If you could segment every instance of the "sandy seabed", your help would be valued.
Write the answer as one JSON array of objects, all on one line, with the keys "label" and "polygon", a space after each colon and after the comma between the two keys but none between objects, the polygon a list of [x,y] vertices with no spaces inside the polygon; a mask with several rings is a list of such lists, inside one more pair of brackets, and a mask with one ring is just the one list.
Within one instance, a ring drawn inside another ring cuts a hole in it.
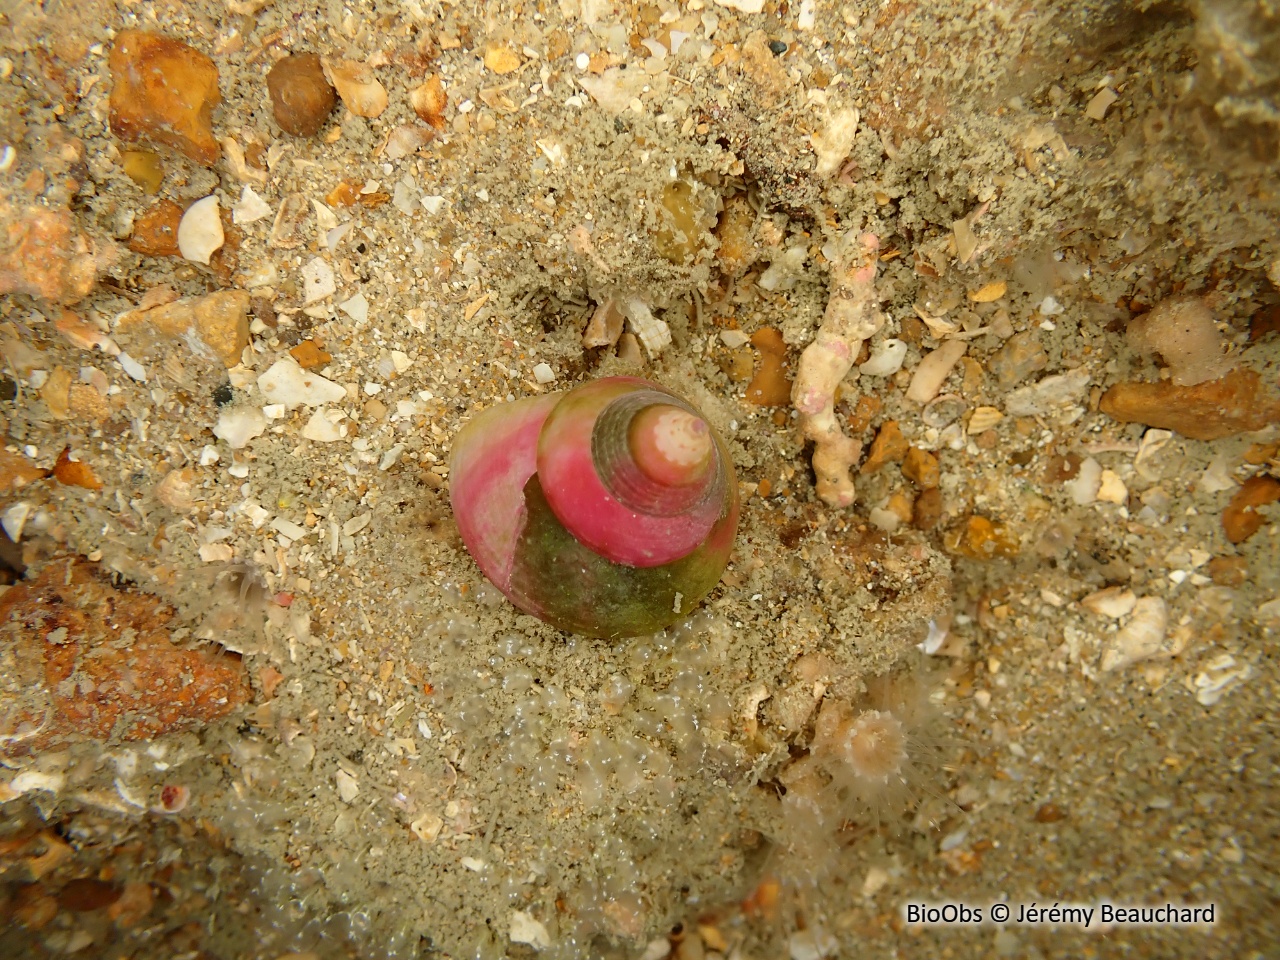
[{"label": "sandy seabed", "polygon": [[[0,2],[0,418],[0,512],[8,586],[0,599],[0,954],[16,957],[474,957],[1265,956],[1278,940],[1274,639],[1280,627],[1280,338],[1280,24],[1266,3],[717,3],[74,2]],[[658,634],[613,642],[570,636],[519,612],[484,580],[460,541],[447,495],[452,437],[481,409],[619,373],[650,377],[694,403],[725,439],[741,493],[742,521],[727,571],[701,607]],[[849,507],[819,496],[810,419],[790,395],[845,346],[830,395],[857,497]],[[281,59],[307,52],[325,57],[313,134],[286,134],[265,77]],[[163,78],[187,103],[121,100],[151,62],[130,30],[170,37]],[[867,339],[829,325],[857,257],[874,268],[857,296],[878,325]]]}]

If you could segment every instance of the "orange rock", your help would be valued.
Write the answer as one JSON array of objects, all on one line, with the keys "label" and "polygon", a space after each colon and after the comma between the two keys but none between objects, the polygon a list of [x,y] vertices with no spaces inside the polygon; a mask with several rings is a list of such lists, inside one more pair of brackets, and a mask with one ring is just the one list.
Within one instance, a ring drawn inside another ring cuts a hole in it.
[{"label": "orange rock", "polygon": [[73,216],[66,210],[10,203],[7,196],[0,196],[0,294],[19,293],[43,298],[51,302],[72,304],[82,299],[92,290],[99,271],[109,266],[114,257],[111,248],[96,249],[88,237],[77,232]]},{"label": "orange rock", "polygon": [[1280,421],[1280,398],[1266,388],[1258,374],[1250,369],[1237,369],[1221,379],[1190,386],[1179,386],[1166,382],[1155,383],[1133,382],[1119,384],[1104,392],[1100,402],[1101,411],[1118,420],[1173,430],[1192,439],[1211,440],[1260,429]]},{"label": "orange rock", "polygon": [[1218,556],[1211,559],[1207,565],[1206,569],[1209,576],[1215,584],[1220,586],[1235,587],[1243,585],[1248,580],[1248,569],[1246,560],[1241,557]]},{"label": "orange rock", "polygon": [[321,367],[330,362],[332,358],[330,354],[324,350],[322,346],[315,341],[309,339],[298,344],[290,349],[289,352],[303,369],[309,369]]},{"label": "orange rock", "polygon": [[1275,458],[1280,451],[1280,442],[1263,443],[1253,443],[1244,455],[1245,462],[1254,465],[1261,465]]},{"label": "orange rock", "polygon": [[0,650],[12,668],[3,679],[8,706],[2,723],[7,749],[34,751],[67,739],[144,740],[211,722],[247,702],[252,694],[241,659],[206,647],[188,650],[171,639],[169,625],[174,612],[151,595],[113,586],[96,565],[62,557],[47,564],[36,579],[16,584],[0,597]]},{"label": "orange rock", "polygon": [[907,454],[910,447],[902,433],[898,421],[891,420],[885,422],[881,427],[871,445],[867,459],[859,471],[864,475],[875,473],[888,463],[901,461]]},{"label": "orange rock", "polygon": [[971,515],[962,526],[951,531],[944,537],[944,545],[949,552],[974,559],[987,560],[999,557],[1006,558],[1016,556],[1018,552],[1018,545],[1007,533],[1003,526],[995,524],[987,518],[980,515]]},{"label": "orange rock", "polygon": [[220,291],[202,296],[177,300],[147,309],[136,309],[121,316],[117,324],[117,334],[124,338],[134,338],[143,352],[154,348],[158,341],[186,340],[190,335],[209,348],[229,368],[239,363],[242,351],[249,341],[248,316],[250,297],[246,291],[233,289]]},{"label": "orange rock", "polygon": [[762,328],[752,335],[750,343],[760,351],[760,364],[747,388],[745,398],[748,403],[768,407],[790,405],[791,382],[787,374],[786,354],[787,348],[780,332],[772,328]]},{"label": "orange rock", "polygon": [[744,192],[727,198],[713,233],[718,241],[716,257],[724,274],[734,277],[754,260],[756,253],[752,235],[756,219],[756,213]]},{"label": "orange rock", "polygon": [[854,438],[869,428],[871,421],[879,414],[882,404],[879,398],[875,396],[864,395],[858,399],[848,419],[847,433]]},{"label": "orange rock", "polygon": [[103,486],[102,482],[97,478],[89,464],[81,461],[70,460],[70,447],[63,450],[53,469],[53,474],[56,480],[63,485],[76,486],[92,490],[100,490]]},{"label": "orange rock", "polygon": [[192,160],[211,167],[221,157],[221,148],[211,129],[212,111],[221,102],[217,67],[209,57],[186,44],[162,35],[135,30],[126,30],[117,35],[110,54],[109,65],[113,86],[110,98],[110,128],[115,135],[130,143],[146,137],[174,148]]},{"label": "orange rock", "polygon": [[69,399],[70,412],[73,417],[85,419],[98,423],[108,418],[112,412],[112,407],[96,388],[87,384],[71,384]]},{"label": "orange rock", "polygon": [[127,176],[141,187],[146,194],[150,196],[157,194],[164,178],[165,170],[162,160],[157,154],[146,150],[132,150],[123,152],[122,167]]},{"label": "orange rock", "polygon": [[913,515],[912,524],[918,529],[926,531],[933,529],[941,518],[943,511],[943,502],[941,492],[937,487],[923,490],[916,499],[913,508]]},{"label": "orange rock", "polygon": [[47,476],[47,472],[37,467],[20,454],[11,453],[0,447],[0,491],[6,491],[23,487],[32,482],[42,479]]},{"label": "orange rock", "polygon": [[886,509],[897,516],[904,523],[911,523],[914,515],[914,507],[912,499],[902,491],[895,491],[890,497],[886,505]]},{"label": "orange rock", "polygon": [[906,454],[902,469],[903,475],[914,482],[922,489],[928,489],[937,488],[940,483],[940,470],[938,460],[933,454],[911,447]]},{"label": "orange rock", "polygon": [[170,199],[162,199],[152,205],[136,221],[128,245],[131,250],[146,256],[181,256],[177,241],[177,231],[184,212],[180,205]]},{"label": "orange rock", "polygon": [[435,130],[444,130],[447,124],[443,115],[448,103],[448,99],[440,75],[436,74],[430,77],[422,84],[411,91],[410,98],[411,104],[419,118],[431,125]]},{"label": "orange rock", "polygon": [[326,203],[330,206],[353,206],[360,201],[360,182],[342,180],[326,196]]},{"label": "orange rock", "polygon": [[1232,498],[1222,515],[1223,524],[1227,538],[1233,544],[1241,543],[1259,530],[1268,521],[1265,516],[1257,512],[1257,508],[1280,500],[1280,480],[1267,476],[1255,476],[1244,482]]}]

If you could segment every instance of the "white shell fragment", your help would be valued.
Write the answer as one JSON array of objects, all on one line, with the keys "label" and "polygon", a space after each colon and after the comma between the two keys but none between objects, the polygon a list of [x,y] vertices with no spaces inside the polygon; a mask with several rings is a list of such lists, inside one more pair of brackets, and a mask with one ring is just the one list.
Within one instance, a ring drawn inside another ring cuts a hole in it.
[{"label": "white shell fragment", "polygon": [[1164,647],[1168,620],[1167,607],[1163,599],[1156,597],[1143,597],[1136,601],[1131,619],[1114,635],[1105,640],[1099,668],[1104,672],[1110,672],[1127,667],[1137,662],[1159,656],[1170,656],[1177,652]]},{"label": "white shell fragment", "polygon": [[870,358],[858,368],[860,373],[867,376],[884,377],[891,376],[901,368],[907,353],[907,343],[899,339],[890,338],[879,342],[873,346]]},{"label": "white shell fragment", "polygon": [[367,322],[369,310],[369,302],[362,292],[337,305],[339,309],[357,323]]},{"label": "white shell fragment", "polygon": [[619,309],[626,318],[630,329],[645,347],[651,357],[656,357],[668,346],[672,343],[672,335],[666,322],[655,317],[646,303],[637,297],[628,297],[619,303]]},{"label": "white shell fragment", "polygon": [[330,411],[324,407],[320,407],[312,415],[301,431],[301,436],[305,439],[323,443],[335,442],[344,438],[346,434],[344,418],[339,411]]},{"label": "white shell fragment", "polygon": [[309,305],[324,299],[336,292],[336,283],[332,267],[322,259],[314,258],[305,265],[302,271],[304,287],[304,304]]},{"label": "white shell fragment", "polygon": [[359,786],[356,778],[345,770],[339,769],[335,774],[335,783],[340,800],[348,804],[352,803],[359,794]]},{"label": "white shell fragment", "polygon": [[436,841],[445,823],[441,817],[429,811],[410,823],[410,830],[422,841],[429,844]]},{"label": "white shell fragment", "polygon": [[1097,499],[1101,501],[1119,505],[1127,502],[1128,496],[1127,488],[1119,476],[1113,470],[1105,469],[1101,473]]},{"label": "white shell fragment", "polygon": [[906,393],[908,399],[923,404],[927,403],[936,397],[950,372],[964,355],[968,346],[962,341],[952,340],[947,341],[924,357],[916,369]]},{"label": "white shell fragment", "polygon": [[1099,462],[1092,457],[1088,457],[1080,464],[1076,477],[1064,484],[1065,488],[1075,504],[1083,506],[1094,503],[1097,499],[1102,477],[1102,468]]},{"label": "white shell fragment", "polygon": [[243,448],[249,441],[260,435],[267,429],[268,421],[259,408],[247,406],[237,406],[223,410],[213,428],[214,435],[223,440],[233,449]]},{"label": "white shell fragment", "polygon": [[1065,416],[1071,421],[1084,412],[1080,404],[1086,396],[1091,376],[1082,366],[1062,374],[1047,376],[1034,385],[1013,390],[1007,397],[1006,406],[1008,413],[1015,416]]},{"label": "white shell fragment", "polygon": [[283,403],[288,410],[303,405],[316,407],[329,403],[335,403],[346,399],[346,391],[344,387],[317,374],[303,369],[291,356],[279,360],[257,379],[258,386],[268,403]]},{"label": "white shell fragment", "polygon": [[232,207],[232,222],[238,225],[255,222],[271,215],[271,209],[268,203],[249,186],[245,185],[238,201]]},{"label": "white shell fragment", "polygon": [[225,239],[220,217],[219,203],[216,196],[210,195],[195,202],[187,209],[180,221],[177,232],[177,241],[180,253],[185,259],[207,265],[212,255],[223,246]]},{"label": "white shell fragment", "polygon": [[1138,600],[1131,589],[1119,587],[1110,587],[1085,596],[1080,601],[1081,606],[1093,613],[1113,619],[1120,619],[1133,611]]},{"label": "white shell fragment", "polygon": [[1223,654],[1207,664],[1194,678],[1194,684],[1197,690],[1196,699],[1202,706],[1212,706],[1219,702],[1230,690],[1251,678],[1253,674],[1253,668],[1247,663],[1241,663],[1229,654]]},{"label": "white shell fragment", "polygon": [[322,64],[325,75],[337,92],[344,105],[356,116],[374,118],[380,116],[387,107],[389,100],[387,90],[376,78],[372,69],[366,64],[355,61],[324,58]]},{"label": "white shell fragment", "polygon": [[25,524],[33,509],[31,503],[24,501],[19,501],[6,508],[0,516],[0,523],[11,542],[16,543],[20,541]]},{"label": "white shell fragment", "polygon": [[989,406],[980,406],[973,411],[966,429],[969,435],[976,435],[984,432],[994,427],[1003,419],[1003,415],[999,409]]},{"label": "white shell fragment", "polygon": [[514,911],[511,915],[508,934],[512,942],[530,945],[536,950],[541,950],[550,947],[552,942],[546,927],[540,922],[524,911]]}]

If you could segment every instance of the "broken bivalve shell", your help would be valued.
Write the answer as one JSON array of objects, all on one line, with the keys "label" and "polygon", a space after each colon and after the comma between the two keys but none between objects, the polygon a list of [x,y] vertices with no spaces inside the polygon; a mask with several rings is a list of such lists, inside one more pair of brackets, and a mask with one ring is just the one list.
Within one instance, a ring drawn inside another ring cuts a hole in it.
[{"label": "broken bivalve shell", "polygon": [[456,437],[450,460],[450,496],[462,538],[486,576],[519,608],[564,630],[611,639],[653,632],[686,615],[717,584],[731,551],[739,514],[737,484],[726,445],[696,409],[660,385],[634,377],[614,377],[590,382],[565,393],[535,397],[493,407],[473,419]]}]

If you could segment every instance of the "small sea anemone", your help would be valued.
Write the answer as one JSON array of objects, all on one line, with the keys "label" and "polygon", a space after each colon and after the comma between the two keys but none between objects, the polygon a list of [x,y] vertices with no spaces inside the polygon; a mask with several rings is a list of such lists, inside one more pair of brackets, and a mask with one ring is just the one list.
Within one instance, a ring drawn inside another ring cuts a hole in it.
[{"label": "small sea anemone", "polygon": [[878,824],[902,813],[923,793],[933,792],[927,780],[937,771],[942,742],[930,733],[940,715],[929,699],[933,678],[916,670],[900,670],[871,681],[864,695],[854,701],[830,698],[823,703],[814,722],[807,754],[790,762],[778,775],[787,792],[782,803],[791,815],[786,816],[788,839],[795,843],[803,832],[813,832],[829,840],[832,833],[849,822]]}]

